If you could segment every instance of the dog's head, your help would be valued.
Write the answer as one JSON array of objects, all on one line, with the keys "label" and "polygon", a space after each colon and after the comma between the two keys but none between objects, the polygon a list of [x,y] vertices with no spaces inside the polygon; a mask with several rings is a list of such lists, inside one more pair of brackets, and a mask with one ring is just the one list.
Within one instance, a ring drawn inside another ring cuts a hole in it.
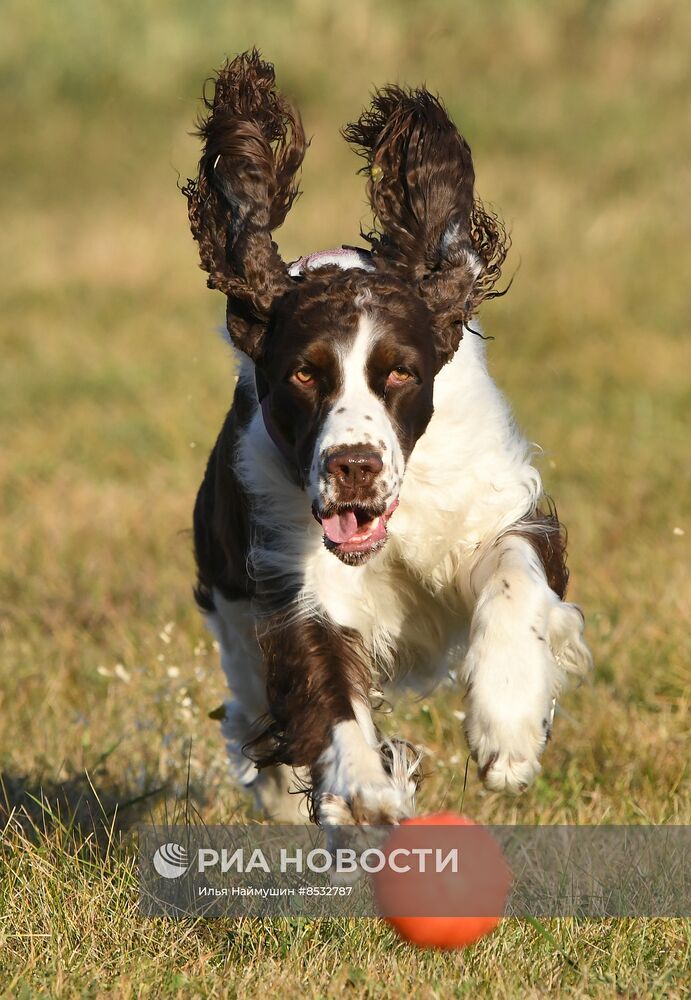
[{"label": "dog's head", "polygon": [[390,275],[328,268],[309,277],[277,306],[257,360],[258,386],[268,427],[294,465],[324,531],[325,545],[345,562],[360,563],[383,546],[386,538],[386,523],[395,508],[407,460],[432,415],[433,382],[438,366],[437,351],[429,330],[433,319],[422,301],[401,280]]},{"label": "dog's head", "polygon": [[371,109],[343,132],[365,157],[369,195],[379,231],[368,236],[372,251],[351,271],[329,263],[292,271],[281,259],[270,233],[281,224],[297,193],[295,178],[307,146],[298,115],[275,90],[273,69],[254,51],[238,57],[220,73],[200,131],[205,143],[198,179],[186,186],[191,225],[210,284],[228,295],[227,324],[232,341],[254,361],[258,396],[267,429],[306,491],[314,513],[323,526],[325,545],[346,563],[360,564],[384,546],[387,522],[395,509],[408,458],[432,416],[434,377],[457,350],[465,326],[483,298],[490,297],[506,252],[503,228],[475,199],[472,154],[439,101],[425,90],[407,91],[392,87],[376,93]]}]

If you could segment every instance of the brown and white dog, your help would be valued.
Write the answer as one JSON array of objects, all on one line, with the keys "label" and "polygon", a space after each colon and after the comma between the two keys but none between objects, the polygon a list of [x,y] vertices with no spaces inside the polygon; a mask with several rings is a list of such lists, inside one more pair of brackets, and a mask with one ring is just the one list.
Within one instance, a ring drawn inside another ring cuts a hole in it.
[{"label": "brown and white dog", "polygon": [[440,677],[458,663],[459,696],[466,696],[465,737],[487,788],[519,792],[535,778],[551,727],[554,701],[569,674],[582,675],[592,666],[579,609],[563,601],[567,577],[562,529],[542,490],[530,453],[486,367],[483,338],[473,317],[482,300],[491,297],[506,251],[504,230],[475,198],[472,155],[439,100],[426,91],[385,87],[344,135],[363,154],[377,230],[367,237],[371,249],[322,252],[286,266],[271,238],[297,196],[296,180],[306,145],[299,116],[276,91],[273,69],[254,51],[238,57],[220,72],[200,130],[204,143],[198,178],[186,186],[190,220],[209,285],[227,295],[227,329],[241,359],[233,403],[210,458],[194,511],[198,603],[218,641],[232,697],[225,706],[224,732],[235,778],[253,789],[268,815],[285,820],[299,818],[301,797],[287,792],[306,788],[313,816],[321,823],[394,822],[414,811],[416,759],[404,741],[382,741],[371,714],[382,679]]}]

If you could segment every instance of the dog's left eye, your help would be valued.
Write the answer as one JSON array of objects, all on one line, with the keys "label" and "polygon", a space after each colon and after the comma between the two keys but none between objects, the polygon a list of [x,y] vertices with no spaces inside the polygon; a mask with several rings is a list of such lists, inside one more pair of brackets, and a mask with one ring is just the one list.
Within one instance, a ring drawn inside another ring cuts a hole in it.
[{"label": "dog's left eye", "polygon": [[387,380],[387,384],[392,385],[401,385],[414,379],[415,377],[411,372],[403,368],[394,368],[389,374]]},{"label": "dog's left eye", "polygon": [[302,386],[308,386],[314,384],[314,378],[310,371],[306,369],[299,369],[293,373],[292,379]]}]

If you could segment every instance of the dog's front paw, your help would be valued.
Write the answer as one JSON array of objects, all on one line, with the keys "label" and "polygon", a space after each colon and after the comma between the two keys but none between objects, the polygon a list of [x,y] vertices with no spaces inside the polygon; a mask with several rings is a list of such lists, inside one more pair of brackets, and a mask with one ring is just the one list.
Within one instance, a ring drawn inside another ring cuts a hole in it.
[{"label": "dog's front paw", "polygon": [[486,719],[481,721],[470,712],[466,725],[466,736],[471,755],[478,765],[478,773],[486,788],[493,791],[519,794],[530,786],[541,770],[540,758],[550,734],[550,718],[545,718],[537,725],[526,723],[523,729],[517,731],[515,726],[510,737],[495,722]]},{"label": "dog's front paw", "polygon": [[366,740],[357,720],[345,720],[335,728],[332,743],[322,756],[314,793],[314,811],[318,822],[323,826],[362,824],[394,824],[414,813],[416,779],[421,755],[402,740],[386,740],[381,744],[374,745]]},{"label": "dog's front paw", "polygon": [[356,824],[369,825],[396,825],[403,819],[412,815],[414,810],[414,787],[409,790],[399,788],[389,781],[364,785],[354,788],[346,797],[332,792],[318,792],[316,803],[317,820],[321,826],[344,826]]},{"label": "dog's front paw", "polygon": [[543,641],[513,645],[483,644],[482,648],[474,650],[472,680],[468,689],[465,734],[472,757],[477,762],[479,776],[487,788],[493,791],[517,794],[525,790],[541,771],[540,758],[550,737],[554,708],[553,694],[556,684],[556,668]]}]

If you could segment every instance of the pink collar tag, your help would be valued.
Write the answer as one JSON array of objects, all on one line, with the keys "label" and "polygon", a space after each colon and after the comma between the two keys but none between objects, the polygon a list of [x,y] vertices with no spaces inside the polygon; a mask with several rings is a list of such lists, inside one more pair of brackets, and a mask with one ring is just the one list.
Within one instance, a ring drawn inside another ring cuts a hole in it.
[{"label": "pink collar tag", "polygon": [[314,252],[291,263],[288,267],[289,274],[293,277],[298,277],[309,271],[328,266],[337,266],[343,270],[358,269],[369,271],[374,271],[371,255],[367,250],[355,247],[343,246],[342,247]]}]

